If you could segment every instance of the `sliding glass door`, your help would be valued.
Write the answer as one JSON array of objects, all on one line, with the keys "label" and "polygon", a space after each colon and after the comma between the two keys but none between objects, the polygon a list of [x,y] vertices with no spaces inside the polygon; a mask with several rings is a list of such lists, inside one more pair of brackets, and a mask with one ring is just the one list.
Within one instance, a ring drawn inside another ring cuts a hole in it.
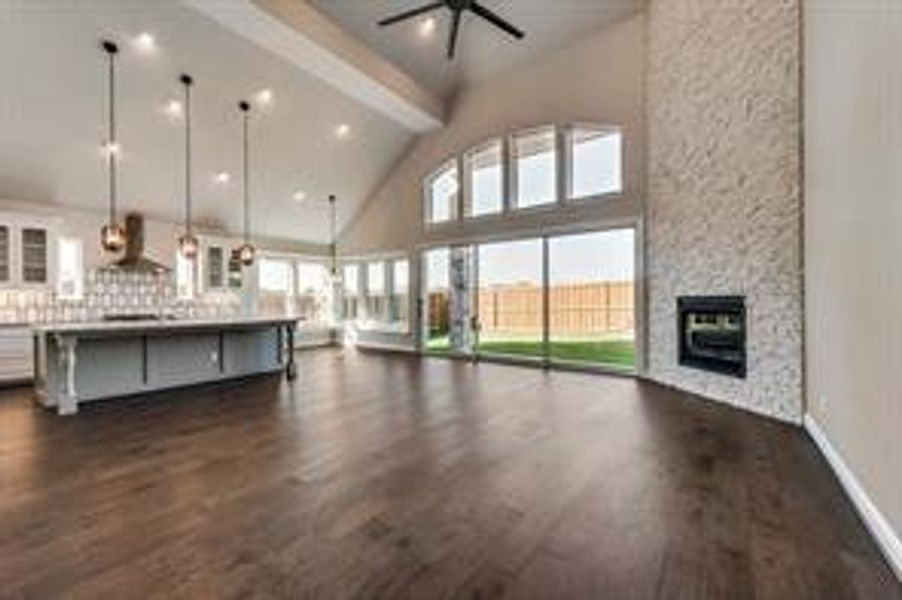
[{"label": "sliding glass door", "polygon": [[539,238],[479,245],[478,250],[477,274],[478,278],[477,294],[478,338],[477,349],[480,355],[514,356],[535,359],[544,359],[544,343],[543,240]]},{"label": "sliding glass door", "polygon": [[635,237],[632,229],[614,230],[549,238],[548,246],[549,282],[549,357],[552,362],[571,362],[625,369],[635,368]]},{"label": "sliding glass door", "polygon": [[636,322],[635,231],[631,228],[618,229],[432,249],[423,253],[423,347],[426,352],[493,358],[518,359],[546,363],[633,370],[636,365]]},{"label": "sliding glass door", "polygon": [[423,313],[423,348],[427,353],[472,356],[475,351],[476,337],[474,330],[474,272],[473,247],[465,245],[431,249],[423,253],[423,295],[422,299]]},{"label": "sliding glass door", "polygon": [[422,295],[423,317],[423,350],[429,353],[450,353],[450,304],[451,300],[449,267],[450,259],[450,250],[446,247],[429,250],[423,253]]}]

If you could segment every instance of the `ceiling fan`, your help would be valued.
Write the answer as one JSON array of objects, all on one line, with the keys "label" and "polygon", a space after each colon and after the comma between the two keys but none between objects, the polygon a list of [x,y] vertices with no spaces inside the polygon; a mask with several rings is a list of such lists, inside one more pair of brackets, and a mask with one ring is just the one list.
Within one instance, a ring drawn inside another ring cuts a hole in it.
[{"label": "ceiling fan", "polygon": [[463,13],[469,10],[515,38],[520,40],[525,36],[524,32],[475,0],[440,0],[421,7],[400,13],[382,20],[378,22],[379,26],[389,26],[444,7],[452,11],[452,19],[451,30],[448,45],[448,58],[453,59],[455,55],[459,34],[460,23]]}]

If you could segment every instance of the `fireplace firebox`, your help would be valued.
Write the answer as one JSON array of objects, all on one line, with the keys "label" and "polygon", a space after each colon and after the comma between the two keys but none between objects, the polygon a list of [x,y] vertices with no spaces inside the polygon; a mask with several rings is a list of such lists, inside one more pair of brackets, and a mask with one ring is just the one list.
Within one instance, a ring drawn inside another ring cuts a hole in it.
[{"label": "fireplace firebox", "polygon": [[747,367],[746,342],[746,312],[744,296],[686,296],[677,299],[678,309],[677,313],[678,323],[679,364],[685,366],[745,379]]}]

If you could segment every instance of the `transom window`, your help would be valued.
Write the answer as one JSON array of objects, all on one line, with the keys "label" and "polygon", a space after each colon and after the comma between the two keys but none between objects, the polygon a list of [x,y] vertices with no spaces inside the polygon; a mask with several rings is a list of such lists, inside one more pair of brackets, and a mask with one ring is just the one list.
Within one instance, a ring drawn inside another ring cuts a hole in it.
[{"label": "transom window", "polygon": [[426,221],[433,224],[447,222],[457,218],[457,208],[459,196],[459,177],[457,161],[453,160],[445,164],[429,178],[426,191],[427,202],[426,207]]},{"label": "transom window", "polygon": [[577,199],[618,192],[622,191],[622,161],[621,134],[619,129],[581,125],[572,127],[567,131],[568,167],[568,197]]},{"label": "transom window", "polygon": [[568,201],[598,199],[623,192],[623,136],[619,127],[589,124],[575,124],[561,127],[547,126],[514,133],[508,137],[497,138],[464,152],[461,157],[448,160],[424,181],[424,208],[425,222],[430,225],[438,225],[464,219],[468,220],[538,208],[551,209]]},{"label": "transom window", "polygon": [[556,136],[554,128],[544,128],[539,130],[513,135],[513,149],[516,177],[515,207],[526,208],[555,203],[557,199],[557,163]]},{"label": "transom window", "polygon": [[504,196],[503,143],[499,140],[495,140],[467,153],[464,160],[465,176],[465,200],[467,217],[477,217],[499,213],[503,211]]}]

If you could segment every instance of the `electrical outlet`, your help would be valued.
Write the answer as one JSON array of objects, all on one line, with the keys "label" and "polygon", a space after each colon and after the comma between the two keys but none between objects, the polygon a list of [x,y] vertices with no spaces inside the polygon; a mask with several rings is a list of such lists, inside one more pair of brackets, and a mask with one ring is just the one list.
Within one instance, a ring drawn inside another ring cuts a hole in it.
[{"label": "electrical outlet", "polygon": [[210,361],[215,364],[218,363],[218,352],[214,351],[210,353]]},{"label": "electrical outlet", "polygon": [[828,409],[828,399],[826,395],[822,394],[819,397],[818,402],[819,408],[822,413],[826,413]]}]

